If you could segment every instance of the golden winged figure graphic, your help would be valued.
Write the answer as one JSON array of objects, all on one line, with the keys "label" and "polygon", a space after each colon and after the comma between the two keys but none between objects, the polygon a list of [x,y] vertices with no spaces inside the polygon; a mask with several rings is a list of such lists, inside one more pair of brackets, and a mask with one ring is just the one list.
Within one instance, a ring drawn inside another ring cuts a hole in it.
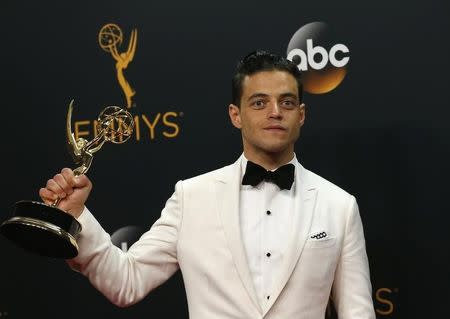
[{"label": "golden winged figure graphic", "polygon": [[123,71],[127,68],[129,64],[133,59],[135,54],[137,42],[137,30],[133,29],[131,33],[129,44],[126,52],[119,52],[118,47],[122,44],[123,38],[122,30],[115,24],[107,24],[100,29],[99,36],[99,43],[102,49],[110,53],[116,62],[117,79],[125,95],[127,103],[127,108],[131,108],[133,105],[132,98],[136,93],[134,90],[125,78]]}]

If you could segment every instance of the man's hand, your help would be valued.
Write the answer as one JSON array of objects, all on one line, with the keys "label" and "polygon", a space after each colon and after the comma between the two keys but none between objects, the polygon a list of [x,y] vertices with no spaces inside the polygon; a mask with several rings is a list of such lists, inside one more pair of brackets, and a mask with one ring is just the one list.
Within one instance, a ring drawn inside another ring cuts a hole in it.
[{"label": "man's hand", "polygon": [[75,176],[72,170],[68,168],[63,168],[61,173],[57,174],[51,179],[48,180],[45,188],[41,188],[39,191],[39,195],[46,204],[51,205],[59,198],[61,199],[58,207],[76,218],[80,216],[84,208],[84,205],[89,195],[92,188],[92,184],[87,176],[83,175],[75,177]]}]

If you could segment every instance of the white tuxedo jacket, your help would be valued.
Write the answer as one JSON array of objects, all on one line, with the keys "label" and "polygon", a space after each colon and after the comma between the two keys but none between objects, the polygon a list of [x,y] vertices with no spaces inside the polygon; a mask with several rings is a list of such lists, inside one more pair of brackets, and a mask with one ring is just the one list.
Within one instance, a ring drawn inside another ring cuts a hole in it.
[{"label": "white tuxedo jacket", "polygon": [[[183,276],[187,297],[190,319],[270,319],[274,318],[291,319],[324,319],[330,292],[340,319],[375,319],[372,299],[369,271],[362,225],[355,198],[341,189],[296,163],[295,212],[302,217],[298,219],[297,232],[291,236],[281,275],[277,279],[270,298],[265,305],[259,305],[246,259],[239,223],[239,201],[241,169],[239,160],[232,165],[177,183],[174,194],[167,202],[160,217],[151,228],[125,254],[111,243],[110,237],[101,227],[87,208],[78,219],[84,228],[78,237],[79,255],[68,262],[71,267],[87,276],[93,285],[115,304],[125,306],[135,303],[165,281],[180,268]],[[310,237],[319,232],[326,232],[327,236],[323,240]]]}]

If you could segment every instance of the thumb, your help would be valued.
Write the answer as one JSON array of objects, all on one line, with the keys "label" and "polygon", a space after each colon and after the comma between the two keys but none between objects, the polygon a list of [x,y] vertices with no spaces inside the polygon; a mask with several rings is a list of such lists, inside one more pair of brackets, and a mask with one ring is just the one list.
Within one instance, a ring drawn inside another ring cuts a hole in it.
[{"label": "thumb", "polygon": [[90,185],[91,183],[89,179],[86,175],[81,175],[79,176],[75,176],[74,179],[74,184],[73,186],[77,188],[82,188]]}]

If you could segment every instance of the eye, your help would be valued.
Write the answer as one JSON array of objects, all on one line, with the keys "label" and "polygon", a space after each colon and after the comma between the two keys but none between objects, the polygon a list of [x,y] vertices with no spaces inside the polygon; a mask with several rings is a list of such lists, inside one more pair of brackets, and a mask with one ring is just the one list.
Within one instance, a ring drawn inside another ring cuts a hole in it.
[{"label": "eye", "polygon": [[265,105],[265,101],[261,99],[257,100],[256,100],[251,103],[251,106],[255,108],[260,109],[264,107]]},{"label": "eye", "polygon": [[292,99],[284,99],[286,100],[282,100],[281,103],[282,106],[289,109],[295,108],[298,104],[298,102],[296,100]]}]

